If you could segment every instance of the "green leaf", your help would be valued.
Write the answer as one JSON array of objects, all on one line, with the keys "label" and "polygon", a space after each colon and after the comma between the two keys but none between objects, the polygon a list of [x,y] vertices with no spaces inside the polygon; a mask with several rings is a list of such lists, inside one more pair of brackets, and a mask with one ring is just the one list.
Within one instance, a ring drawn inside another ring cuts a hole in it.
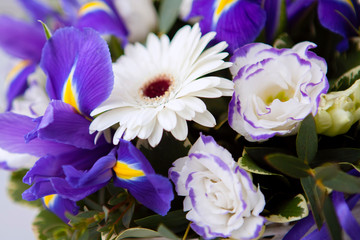
[{"label": "green leaf", "polygon": [[348,89],[354,82],[360,78],[360,66],[356,66],[356,67],[351,69],[345,73],[336,80],[335,81],[332,86],[332,90],[334,90],[339,91]]},{"label": "green leaf", "polygon": [[305,178],[301,178],[301,183],[303,187],[304,191],[311,206],[312,213],[316,224],[319,229],[321,228],[324,218],[323,213],[322,211],[326,194],[325,188],[322,188],[317,185],[316,184],[315,179],[311,176],[309,176]]},{"label": "green leaf", "polygon": [[315,160],[311,163],[313,164],[317,164],[333,162],[346,162],[354,164],[358,164],[360,161],[360,149],[356,148],[337,148],[335,149],[328,149],[320,150],[318,151]]},{"label": "green leaf", "polygon": [[72,232],[71,227],[66,224],[59,218],[56,215],[49,211],[44,209],[37,215],[33,222],[33,226],[34,232],[37,236],[36,237],[41,240],[58,239],[70,239]]},{"label": "green leaf", "polygon": [[159,29],[160,33],[167,33],[171,28],[174,24],[179,14],[179,9],[182,1],[180,0],[164,0],[160,2],[159,13]]},{"label": "green leaf", "polygon": [[186,216],[186,213],[181,210],[177,210],[175,211],[169,212],[166,216],[154,215],[139,219],[135,220],[135,223],[142,227],[147,228],[154,229],[154,230],[158,228],[160,224],[163,224],[170,229],[175,232],[180,232],[184,231],[187,227],[188,223],[189,223],[185,216]]},{"label": "green leaf", "polygon": [[298,157],[306,163],[310,163],[315,157],[317,150],[318,146],[318,142],[315,123],[313,116],[310,114],[302,121],[296,140],[296,148]]},{"label": "green leaf", "polygon": [[282,33],[274,42],[273,46],[276,48],[280,49],[285,48],[291,48],[294,44],[292,40],[288,34],[289,33]]},{"label": "green leaf", "polygon": [[307,165],[297,158],[293,156],[284,154],[271,154],[265,157],[265,158],[268,163],[276,169],[285,174],[291,177],[296,178],[301,178],[309,176],[311,173],[312,169]]},{"label": "green leaf", "polygon": [[158,229],[157,228],[158,233],[162,235],[164,237],[168,239],[177,240],[181,239],[173,233],[166,227],[164,225],[160,225]]},{"label": "green leaf", "polygon": [[131,221],[134,213],[135,208],[135,204],[132,204],[130,208],[130,209],[127,210],[122,219],[122,224],[123,222],[124,227],[129,228],[130,224]]},{"label": "green leaf", "polygon": [[50,39],[52,36],[52,34],[50,30],[46,24],[40,20],[38,20],[42,25],[43,28],[46,36],[46,39]]},{"label": "green leaf", "polygon": [[124,54],[124,52],[123,48],[122,48],[118,38],[114,36],[111,36],[110,41],[109,39],[108,45],[110,50],[112,61],[115,62],[120,56]]},{"label": "green leaf", "polygon": [[238,162],[237,162],[239,166],[249,172],[262,175],[274,175],[283,176],[277,173],[274,173],[264,169],[257,165],[258,164],[254,162],[246,152],[242,157],[239,158]]},{"label": "green leaf", "polygon": [[331,237],[332,240],[341,240],[342,238],[342,230],[340,225],[333,205],[332,202],[329,197],[326,197],[324,204],[324,215],[326,223],[328,226],[328,227]]},{"label": "green leaf", "polygon": [[294,221],[299,220],[307,216],[309,212],[308,209],[307,202],[305,198],[302,194],[299,194],[293,198],[289,199],[283,196],[279,196],[275,197],[270,201],[266,205],[266,210],[270,211],[270,215],[266,217],[269,221],[273,222],[282,223]]},{"label": "green leaf", "polygon": [[42,207],[42,203],[40,199],[35,201],[29,201],[23,200],[22,195],[23,192],[29,188],[29,185],[25,184],[22,180],[28,170],[24,169],[23,170],[15,171],[11,173],[10,180],[8,186],[8,192],[11,199],[15,202],[30,206],[38,207]]},{"label": "green leaf", "polygon": [[161,237],[162,235],[155,231],[150,229],[142,228],[131,228],[121,232],[116,238],[115,240],[118,240],[128,238],[148,238],[157,237]]},{"label": "green leaf", "polygon": [[351,194],[360,193],[360,179],[344,172],[339,169],[331,178],[325,179],[322,182],[325,186],[334,190],[341,192],[349,193]]}]

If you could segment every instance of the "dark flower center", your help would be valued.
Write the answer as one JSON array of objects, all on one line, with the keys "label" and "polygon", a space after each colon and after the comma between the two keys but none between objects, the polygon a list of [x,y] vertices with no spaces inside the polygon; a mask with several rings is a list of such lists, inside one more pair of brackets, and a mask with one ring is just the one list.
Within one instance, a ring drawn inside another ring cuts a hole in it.
[{"label": "dark flower center", "polygon": [[167,77],[165,76],[160,76],[162,77],[158,77],[144,86],[142,90],[143,96],[150,98],[154,98],[163,96],[168,91],[170,86],[171,86],[172,81]]}]

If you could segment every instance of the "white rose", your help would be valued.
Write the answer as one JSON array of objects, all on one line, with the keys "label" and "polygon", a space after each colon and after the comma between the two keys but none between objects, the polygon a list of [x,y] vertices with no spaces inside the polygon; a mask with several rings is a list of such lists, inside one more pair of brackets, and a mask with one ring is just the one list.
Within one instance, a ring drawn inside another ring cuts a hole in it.
[{"label": "white rose", "polygon": [[234,77],[235,90],[231,101],[229,105],[229,123],[232,128],[243,136],[249,141],[264,141],[276,135],[291,135],[297,132],[299,124],[307,115],[311,113],[315,116],[319,105],[320,95],[327,92],[329,84],[326,77],[327,67],[325,60],[319,57],[314,53],[307,50],[316,46],[315,44],[308,42],[302,42],[289,49],[277,49],[265,44],[259,43],[254,43],[246,45],[235,52],[232,61],[234,64],[231,69],[231,72]]},{"label": "white rose", "polygon": [[186,218],[192,222],[191,226],[193,230],[206,239],[218,237],[230,237],[236,239],[250,239],[259,237],[264,224],[265,219],[259,215],[264,210],[265,200],[263,194],[255,187],[249,174],[237,165],[228,151],[217,144],[212,137],[202,135],[191,148],[187,157],[180,158],[173,163],[174,167],[169,170],[169,176],[175,184],[178,195],[185,196],[184,205],[184,211],[188,211]]}]

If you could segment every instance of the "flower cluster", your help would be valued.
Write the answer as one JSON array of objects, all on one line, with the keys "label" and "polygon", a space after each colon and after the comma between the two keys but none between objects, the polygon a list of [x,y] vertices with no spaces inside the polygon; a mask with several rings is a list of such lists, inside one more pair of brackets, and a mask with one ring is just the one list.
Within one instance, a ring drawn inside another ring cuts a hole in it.
[{"label": "flower cluster", "polygon": [[58,0],[52,1],[18,0],[28,15],[28,22],[6,15],[0,15],[0,47],[9,56],[3,61],[14,66],[1,81],[3,102],[0,109],[0,167],[23,179],[12,177],[11,187],[21,189],[21,198],[40,208],[40,213],[34,222],[38,239],[120,239],[131,237],[201,238],[260,239],[300,239],[339,239],[346,235],[356,240],[360,229],[352,210],[360,198],[360,141],[358,123],[360,116],[360,49],[359,45],[360,1],[320,0],[185,0],[181,1],[123,0]]}]

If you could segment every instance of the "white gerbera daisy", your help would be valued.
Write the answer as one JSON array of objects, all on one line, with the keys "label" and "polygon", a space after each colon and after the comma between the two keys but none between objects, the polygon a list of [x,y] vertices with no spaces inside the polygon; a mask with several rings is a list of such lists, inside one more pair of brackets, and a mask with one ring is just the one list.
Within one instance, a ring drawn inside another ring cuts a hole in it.
[{"label": "white gerbera daisy", "polygon": [[209,33],[202,37],[198,23],[192,28],[187,25],[178,31],[171,42],[167,36],[163,35],[159,38],[151,32],[147,39],[146,47],[138,43],[126,46],[124,55],[120,57],[113,67],[115,78],[114,88],[109,98],[91,113],[92,116],[99,115],[92,121],[89,132],[102,131],[118,123],[118,128],[113,137],[113,143],[118,144],[120,138],[131,140],[137,137],[148,140],[151,146],[156,146],[160,141],[164,130],[171,132],[174,137],[179,140],[185,140],[188,133],[186,120],[191,120],[207,127],[213,127],[216,123],[214,118],[204,103],[199,97],[208,98],[214,98],[233,95],[233,84],[231,80],[213,76],[203,76],[212,72],[230,67],[231,63],[222,61],[229,54],[223,51],[227,46],[226,42],[222,42],[204,51],[205,47],[215,36],[214,32]]}]

